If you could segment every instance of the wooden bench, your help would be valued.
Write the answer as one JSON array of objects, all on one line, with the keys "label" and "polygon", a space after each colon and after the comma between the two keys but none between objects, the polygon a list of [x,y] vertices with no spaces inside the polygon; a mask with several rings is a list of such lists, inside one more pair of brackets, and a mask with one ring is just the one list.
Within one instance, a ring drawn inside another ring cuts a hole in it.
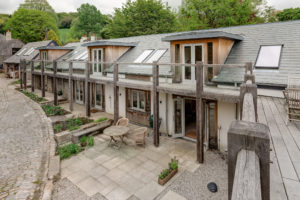
[{"label": "wooden bench", "polygon": [[286,101],[287,105],[288,117],[289,121],[300,121],[300,88],[287,88],[283,91]]}]

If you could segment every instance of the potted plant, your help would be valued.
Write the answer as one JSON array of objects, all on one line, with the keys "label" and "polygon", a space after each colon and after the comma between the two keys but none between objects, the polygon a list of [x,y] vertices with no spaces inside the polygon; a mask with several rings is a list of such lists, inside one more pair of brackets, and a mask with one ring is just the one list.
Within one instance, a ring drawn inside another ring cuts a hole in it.
[{"label": "potted plant", "polygon": [[178,161],[175,156],[174,158],[172,158],[170,163],[169,164],[169,168],[167,169],[162,170],[162,171],[159,176],[158,179],[158,183],[161,185],[163,185],[171,179],[178,171]]},{"label": "potted plant", "polygon": [[81,136],[80,143],[83,148],[84,147],[87,145],[87,137],[83,136],[82,138]]}]

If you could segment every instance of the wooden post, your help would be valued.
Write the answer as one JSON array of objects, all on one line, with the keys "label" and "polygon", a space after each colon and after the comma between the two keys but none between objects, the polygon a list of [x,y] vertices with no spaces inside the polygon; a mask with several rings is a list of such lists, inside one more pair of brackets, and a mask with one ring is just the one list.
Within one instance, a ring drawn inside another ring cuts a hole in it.
[{"label": "wooden post", "polygon": [[57,74],[57,61],[55,60],[53,60],[53,81],[54,85],[53,85],[54,101],[54,105],[57,106],[58,104],[58,100],[57,85],[57,76],[56,78]]},{"label": "wooden post", "polygon": [[35,85],[34,76],[34,62],[35,61],[31,60],[31,91],[34,92],[34,83]]},{"label": "wooden post", "polygon": [[86,74],[85,81],[85,98],[86,112],[86,116],[89,117],[91,116],[90,107],[90,85],[89,81],[90,75],[90,67],[89,62],[87,62],[85,68],[85,76]]},{"label": "wooden post", "polygon": [[44,71],[45,63],[43,59],[41,62],[41,85],[42,93],[42,97],[45,97],[45,82]]},{"label": "wooden post", "polygon": [[251,93],[253,98],[254,107],[256,123],[258,121],[257,104],[257,85],[255,84],[249,84],[243,83],[240,87],[240,118],[242,121],[243,115],[242,117],[243,111],[243,107],[245,94],[247,93]]},{"label": "wooden post", "polygon": [[113,78],[114,94],[114,124],[116,124],[119,118],[119,87],[117,85],[118,80],[119,82],[118,69],[118,65],[115,61],[114,63],[114,74]]},{"label": "wooden post", "polygon": [[259,159],[260,165],[260,173],[262,200],[270,200],[270,155],[269,148],[270,150],[269,128],[264,124],[250,122],[240,121],[234,121],[231,125],[228,132],[228,199],[231,199],[234,180],[238,153],[243,149],[255,152]]},{"label": "wooden post", "polygon": [[70,111],[73,111],[73,82],[72,78],[73,72],[73,64],[71,60],[69,63],[69,107]]},{"label": "wooden post", "polygon": [[152,69],[153,67],[153,91],[152,89],[153,95],[153,134],[154,144],[157,148],[159,145],[159,107],[159,92],[157,92],[157,87],[159,84],[159,64],[158,66],[157,62],[153,62]]},{"label": "wooden post", "polygon": [[20,88],[23,89],[23,72],[22,74],[23,68],[23,59],[20,60],[19,68],[19,72],[20,84]]},{"label": "wooden post", "polygon": [[27,90],[27,72],[26,65],[26,61],[24,58],[23,63],[23,75],[24,89]]},{"label": "wooden post", "polygon": [[251,75],[252,73],[253,75],[253,69],[252,62],[247,62],[246,65],[246,73],[247,75],[249,70]]},{"label": "wooden post", "polygon": [[199,163],[203,163],[204,161],[204,145],[203,123],[204,119],[203,112],[204,111],[203,104],[202,96],[203,90],[203,62],[197,62],[196,65],[196,123],[197,143],[197,160]]}]

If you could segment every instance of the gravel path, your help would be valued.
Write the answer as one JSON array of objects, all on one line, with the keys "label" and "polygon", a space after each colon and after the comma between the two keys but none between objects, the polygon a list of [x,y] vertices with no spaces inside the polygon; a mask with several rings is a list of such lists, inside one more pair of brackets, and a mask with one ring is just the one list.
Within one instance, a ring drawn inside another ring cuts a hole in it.
[{"label": "gravel path", "polygon": [[0,139],[1,143],[0,148],[0,199],[31,199],[39,196],[39,189],[41,185],[44,173],[44,167],[47,160],[49,146],[48,143],[48,128],[47,119],[40,107],[22,94],[15,90],[9,83],[10,81],[0,77]]}]

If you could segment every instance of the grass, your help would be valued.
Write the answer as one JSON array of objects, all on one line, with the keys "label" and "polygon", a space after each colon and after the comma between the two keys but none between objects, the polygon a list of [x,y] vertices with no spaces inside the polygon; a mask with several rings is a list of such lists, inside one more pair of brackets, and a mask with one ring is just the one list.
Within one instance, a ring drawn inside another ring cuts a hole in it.
[{"label": "grass", "polygon": [[55,124],[54,125],[53,130],[54,128],[55,133],[59,133],[59,132],[67,130],[72,131],[80,129],[80,126],[93,122],[93,120],[87,118],[81,117],[77,117],[79,118],[70,118],[65,121],[59,122]]},{"label": "grass", "polygon": [[70,29],[59,29],[58,32],[59,37],[60,41],[64,44],[67,42],[70,37]]},{"label": "grass", "polygon": [[64,115],[65,113],[65,111],[59,106],[55,106],[51,104],[45,104],[47,105],[42,105],[42,107],[47,116],[53,116]]},{"label": "grass", "polygon": [[43,98],[38,96],[38,95],[35,94],[31,92],[28,92],[24,90],[20,90],[22,93],[34,101],[39,103],[47,100]]},{"label": "grass", "polygon": [[82,150],[81,147],[76,144],[72,144],[74,143],[63,146],[58,149],[58,153],[61,159],[65,159],[73,155],[76,155],[77,154]]},{"label": "grass", "polygon": [[100,123],[107,120],[107,118],[105,117],[101,118],[100,118],[95,121],[96,123]]},{"label": "grass", "polygon": [[94,137],[92,136],[88,136],[87,139],[87,145],[91,147],[94,146]]}]

